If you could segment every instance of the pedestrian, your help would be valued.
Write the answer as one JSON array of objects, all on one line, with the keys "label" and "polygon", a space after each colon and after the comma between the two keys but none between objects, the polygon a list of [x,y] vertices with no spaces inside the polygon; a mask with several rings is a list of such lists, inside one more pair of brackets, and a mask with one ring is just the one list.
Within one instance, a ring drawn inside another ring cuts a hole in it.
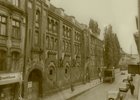
[{"label": "pedestrian", "polygon": [[135,86],[131,83],[130,82],[130,87],[131,95],[134,95]]},{"label": "pedestrian", "polygon": [[73,84],[69,85],[71,86],[71,90],[73,93],[74,89],[74,85]]},{"label": "pedestrian", "polygon": [[99,77],[101,83],[101,72],[99,72]]}]

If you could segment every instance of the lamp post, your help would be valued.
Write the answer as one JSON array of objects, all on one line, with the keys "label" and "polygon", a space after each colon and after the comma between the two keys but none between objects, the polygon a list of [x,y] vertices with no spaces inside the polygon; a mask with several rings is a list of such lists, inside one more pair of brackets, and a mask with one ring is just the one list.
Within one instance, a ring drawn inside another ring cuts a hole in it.
[{"label": "lamp post", "polygon": [[[138,47],[139,49],[138,50],[140,50],[140,0],[138,0],[138,34],[139,34],[139,41],[138,41]],[[140,54],[139,54],[139,57],[140,57]],[[140,52],[139,52],[140,53]]]}]

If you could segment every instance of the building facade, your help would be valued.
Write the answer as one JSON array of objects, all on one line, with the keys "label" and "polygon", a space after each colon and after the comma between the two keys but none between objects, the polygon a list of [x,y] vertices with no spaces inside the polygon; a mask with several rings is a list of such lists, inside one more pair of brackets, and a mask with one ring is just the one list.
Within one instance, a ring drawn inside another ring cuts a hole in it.
[{"label": "building facade", "polygon": [[[76,21],[74,17],[65,14],[63,8],[57,8],[50,4],[48,0],[26,0],[26,25],[25,56],[25,64],[23,72],[24,77],[24,81],[23,94],[24,98],[28,100],[37,100],[45,95],[47,95],[66,88],[80,84],[87,81],[87,78],[89,81],[98,78],[98,73],[97,71],[100,66],[101,68],[101,55],[96,55],[92,52],[100,53],[102,50],[102,41],[91,33],[89,30],[84,31],[82,25],[77,21]],[[87,38],[86,35],[84,35],[87,34]],[[92,69],[92,71],[89,70]],[[91,47],[92,44],[92,49]]]},{"label": "building facade", "polygon": [[84,43],[83,50],[84,50],[83,55],[84,55],[83,58],[84,62],[83,60],[84,64],[84,74],[85,76],[84,81],[85,79],[84,83],[86,81],[93,80],[98,78],[100,72],[101,72],[103,65],[103,41],[100,40],[98,36],[99,36],[100,33],[95,33],[91,32],[91,30],[87,28],[87,29],[85,28],[83,32],[84,32],[84,40],[83,38],[84,42],[83,45]]},{"label": "building facade", "polygon": [[25,0],[0,0],[0,100],[14,100],[21,96],[21,91],[22,75],[24,60],[24,50],[25,32]]}]

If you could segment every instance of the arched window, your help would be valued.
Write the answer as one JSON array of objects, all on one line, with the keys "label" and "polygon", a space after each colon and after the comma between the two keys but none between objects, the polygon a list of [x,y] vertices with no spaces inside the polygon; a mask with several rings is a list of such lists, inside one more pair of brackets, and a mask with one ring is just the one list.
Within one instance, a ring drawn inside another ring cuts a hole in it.
[{"label": "arched window", "polygon": [[36,12],[35,25],[38,29],[39,27],[40,15],[40,11],[38,9]]},{"label": "arched window", "polygon": [[39,25],[40,19],[40,11],[38,10],[36,11],[35,22],[35,31],[34,38],[35,42],[34,40],[35,45],[39,45],[39,37],[40,25],[39,27],[40,23]]}]

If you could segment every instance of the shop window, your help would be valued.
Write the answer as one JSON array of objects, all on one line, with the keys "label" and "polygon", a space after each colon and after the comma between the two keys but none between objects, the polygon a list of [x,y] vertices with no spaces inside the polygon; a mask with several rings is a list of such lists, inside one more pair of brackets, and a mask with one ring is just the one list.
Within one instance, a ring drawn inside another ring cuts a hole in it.
[{"label": "shop window", "polygon": [[0,71],[2,71],[6,70],[6,52],[1,50],[0,51]]},{"label": "shop window", "polygon": [[12,37],[18,39],[20,39],[20,22],[16,20],[13,19],[12,22]]},{"label": "shop window", "polygon": [[6,35],[6,29],[7,31],[6,23],[7,25],[7,20],[5,16],[1,16],[0,14],[0,35]]}]

